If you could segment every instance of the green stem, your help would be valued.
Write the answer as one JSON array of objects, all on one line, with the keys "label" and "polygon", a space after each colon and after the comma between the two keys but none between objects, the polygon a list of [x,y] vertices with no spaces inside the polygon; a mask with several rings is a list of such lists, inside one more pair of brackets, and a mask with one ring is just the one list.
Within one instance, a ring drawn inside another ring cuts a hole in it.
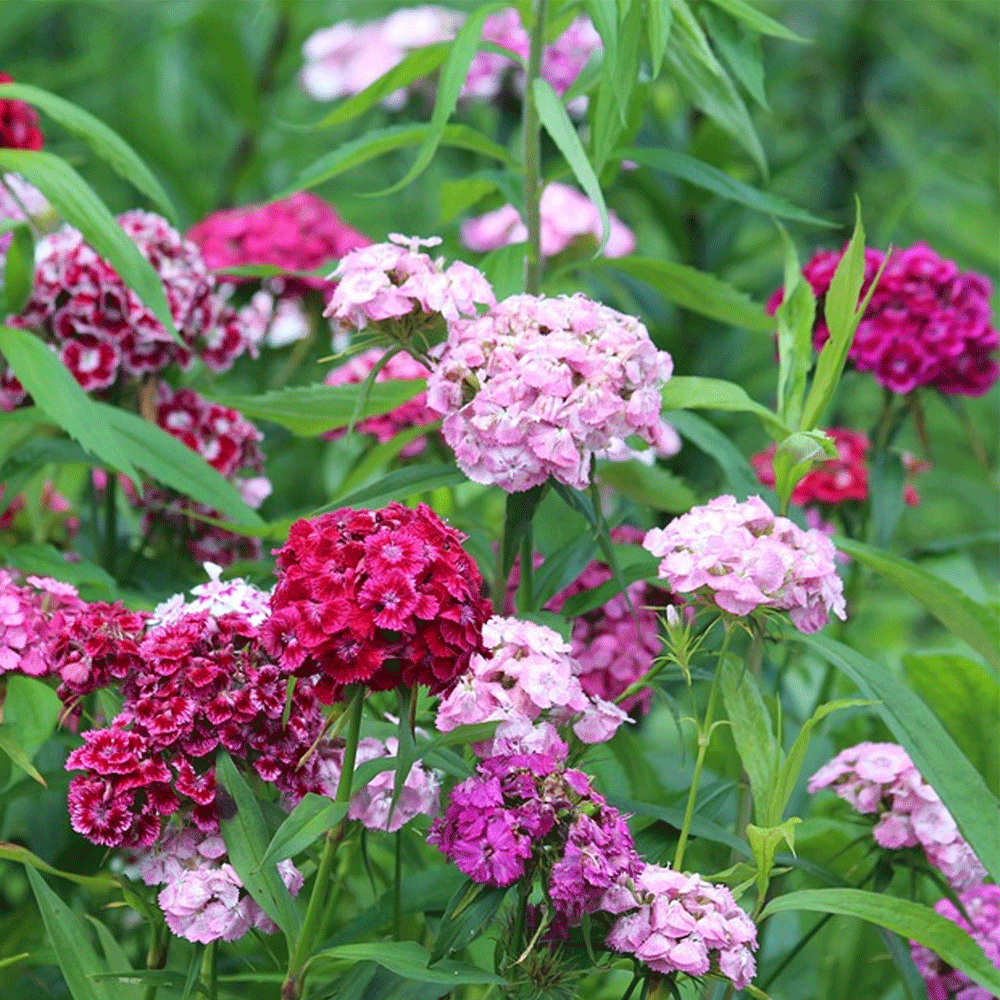
[{"label": "green stem", "polygon": [[104,568],[113,576],[117,553],[117,498],[118,480],[116,474],[109,474],[105,491],[104,504],[104,530],[102,563]]},{"label": "green stem", "polygon": [[531,522],[525,530],[521,543],[520,562],[520,580],[517,595],[517,610],[521,613],[534,611],[533,556],[533,534]]},{"label": "green stem", "polygon": [[217,1000],[218,990],[216,959],[216,941],[214,940],[207,944],[203,953],[200,976],[204,996],[209,1000]]},{"label": "green stem", "polygon": [[401,940],[401,893],[402,871],[402,829],[396,831],[395,840],[393,895],[393,939],[397,941]]},{"label": "green stem", "polygon": [[523,192],[525,224],[528,232],[524,280],[525,294],[539,295],[541,272],[540,225],[541,170],[540,140],[541,125],[533,90],[534,79],[539,78],[544,41],[548,0],[534,0],[534,21],[531,32],[524,103],[523,166]]}]

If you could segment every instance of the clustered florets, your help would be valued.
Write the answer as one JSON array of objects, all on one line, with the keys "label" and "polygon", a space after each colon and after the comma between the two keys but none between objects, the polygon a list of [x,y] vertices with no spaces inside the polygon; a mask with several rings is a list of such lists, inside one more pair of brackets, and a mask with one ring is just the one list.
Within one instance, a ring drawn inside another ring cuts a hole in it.
[{"label": "clustered florets", "polygon": [[272,599],[272,615],[263,628],[265,646],[286,670],[301,675],[319,675],[318,687],[325,700],[339,698],[345,685],[360,682],[375,691],[424,683],[434,692],[445,690],[468,666],[471,655],[482,651],[481,629],[489,614],[482,576],[461,545],[463,537],[422,504],[414,510],[393,502],[378,511],[342,509],[292,524],[287,543],[277,553],[278,580]]},{"label": "clustered florets", "polygon": [[29,576],[22,580],[19,575],[0,569],[0,673],[17,672],[30,676],[43,676],[55,672],[54,650],[71,627],[75,617],[87,609],[73,586],[47,577]]},{"label": "clustered florets", "polygon": [[444,416],[443,433],[462,471],[474,482],[497,485],[508,492],[521,492],[552,478],[581,490],[590,483],[591,459],[618,445],[634,433],[652,445],[673,448],[675,438],[660,418],[661,389],[673,370],[670,355],[654,347],[644,326],[635,319],[580,296],[554,298],[519,295],[508,298],[481,317],[449,324],[448,339],[428,380],[428,406]]},{"label": "clustered florets", "polygon": [[659,577],[667,581],[675,592],[694,595],[695,599],[735,615],[748,615],[760,608],[788,611],[793,624],[804,633],[816,632],[825,625],[831,612],[843,619],[846,615],[842,583],[836,572],[836,551],[831,541],[819,530],[802,530],[789,519],[775,515],[759,496],[738,503],[733,496],[724,495],[679,517],[664,528],[653,528],[646,536],[643,546],[660,560]]},{"label": "clustered florets", "polygon": [[981,863],[960,833],[952,817],[934,790],[922,777],[903,748],[895,744],[864,742],[844,750],[813,775],[807,789],[813,793],[828,787],[863,815],[878,814],[878,821],[871,833],[877,844],[886,848],[922,847],[929,863],[940,871],[955,889],[962,889],[982,881],[987,874]]},{"label": "clustered florets", "polygon": [[[40,129],[38,115],[32,106],[21,100],[0,99],[0,148],[6,148],[28,150],[41,150],[44,146],[44,136]],[[13,78],[9,74],[0,72],[0,83],[14,83]]]}]

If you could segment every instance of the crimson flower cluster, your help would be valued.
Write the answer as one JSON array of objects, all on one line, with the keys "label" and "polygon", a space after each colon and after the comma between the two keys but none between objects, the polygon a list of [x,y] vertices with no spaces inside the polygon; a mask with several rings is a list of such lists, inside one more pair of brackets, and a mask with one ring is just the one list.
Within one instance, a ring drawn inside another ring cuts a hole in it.
[{"label": "crimson flower cluster", "polygon": [[318,689],[325,701],[339,699],[346,685],[359,682],[375,690],[424,683],[434,692],[443,690],[468,667],[471,655],[483,652],[481,629],[491,612],[480,571],[461,546],[464,536],[447,525],[423,503],[415,511],[396,502],[376,511],[345,508],[293,524],[286,545],[276,552],[278,581],[271,600],[272,613],[263,630],[264,644],[284,669],[299,675],[319,674]]},{"label": "crimson flower cluster", "polygon": [[[0,148],[7,148],[29,150],[39,150],[43,148],[45,139],[40,129],[38,115],[30,105],[22,101],[5,99],[0,99]],[[8,73],[0,73],[0,83],[14,83],[13,78]]]},{"label": "crimson flower cluster", "polygon": [[624,817],[595,791],[587,774],[565,766],[557,752],[493,756],[479,763],[476,774],[454,788],[444,815],[433,822],[427,842],[435,845],[475,882],[505,887],[538,868],[543,875],[555,912],[554,931],[579,924],[584,914],[597,912],[605,892],[623,876],[637,876],[643,868]]}]

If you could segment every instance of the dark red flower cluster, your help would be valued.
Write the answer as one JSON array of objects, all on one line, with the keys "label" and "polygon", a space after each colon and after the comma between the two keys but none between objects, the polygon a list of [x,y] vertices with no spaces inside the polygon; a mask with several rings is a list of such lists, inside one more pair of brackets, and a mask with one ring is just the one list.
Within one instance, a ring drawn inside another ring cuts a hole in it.
[{"label": "dark red flower cluster", "polygon": [[263,653],[256,622],[238,611],[217,615],[204,611],[182,614],[149,628],[138,645],[139,663],[122,683],[123,709],[107,728],[83,733],[85,744],[69,754],[66,769],[86,771],[72,780],[68,793],[72,827],[95,843],[110,846],[149,846],[159,837],[164,817],[183,810],[203,832],[218,829],[213,757],[222,748],[286,794],[300,796],[321,786],[308,763],[301,771],[297,764],[322,730],[324,718],[310,682],[297,681],[287,723],[281,723],[287,697],[287,676]]},{"label": "dark red flower cluster", "polygon": [[[39,117],[32,106],[22,101],[3,99],[0,102],[0,147],[27,150],[41,150],[44,145],[44,137],[39,127]],[[14,83],[13,78],[8,74],[0,72],[0,83]]]},{"label": "dark red flower cluster", "polygon": [[415,510],[393,502],[377,512],[345,508],[293,524],[286,545],[276,552],[278,581],[271,600],[272,616],[262,628],[266,648],[286,669],[300,675],[319,674],[318,689],[325,701],[339,699],[346,684],[361,682],[375,691],[424,683],[434,692],[444,691],[468,666],[472,653],[485,653],[480,632],[490,613],[483,580],[473,560],[460,547],[464,537],[422,504]]},{"label": "dark red flower cluster", "polygon": [[158,371],[175,362],[188,368],[197,355],[211,371],[224,372],[245,350],[252,350],[264,331],[227,305],[195,244],[184,240],[163,218],[144,211],[130,211],[118,217],[118,223],[152,265],[163,282],[170,312],[185,346],[178,345],[151,311],[74,229],[63,229],[42,239],[37,248],[33,292],[23,310],[6,321],[16,327],[39,330],[53,340],[64,363],[86,392],[110,388],[120,373],[137,378]]},{"label": "dark red flower cluster", "polygon": [[[919,243],[907,249],[893,252],[855,335],[848,357],[858,371],[871,372],[879,384],[901,395],[925,384],[947,394],[980,396],[1000,378],[1000,367],[992,356],[1000,342],[996,329],[991,325],[990,282],[975,272],[960,272],[954,262],[941,258],[927,244]],[[820,251],[802,269],[818,299],[823,300],[843,252]],[[865,277],[862,294],[866,293],[886,254],[869,248],[865,253]],[[818,319],[814,331],[814,344],[819,349],[830,336],[824,318]],[[767,305],[772,313],[782,301],[783,292],[778,290]]]},{"label": "dark red flower cluster", "polygon": [[[850,501],[864,502],[869,497],[868,454],[872,445],[865,433],[841,428],[830,428],[825,431],[834,440],[839,457],[822,462],[810,471],[796,486],[791,495],[792,502],[802,506],[818,504],[832,507]],[[778,445],[772,444],[764,451],[753,456],[751,460],[755,472],[761,483],[772,488],[775,484],[773,461]],[[931,466],[904,452],[902,459],[905,470],[910,475],[924,471]],[[913,482],[907,482],[904,489],[904,501],[911,506],[917,505],[920,499]]]},{"label": "dark red flower cluster", "polygon": [[[289,271],[312,271],[334,263],[348,251],[367,246],[372,242],[363,234],[346,224],[324,200],[308,192],[299,192],[287,198],[267,203],[217,211],[192,227],[187,237],[198,245],[209,267],[220,272],[231,266],[270,265]],[[310,290],[328,291],[334,284],[322,277],[283,278],[284,294],[300,295]],[[257,279],[227,274],[227,281],[252,281]]]}]

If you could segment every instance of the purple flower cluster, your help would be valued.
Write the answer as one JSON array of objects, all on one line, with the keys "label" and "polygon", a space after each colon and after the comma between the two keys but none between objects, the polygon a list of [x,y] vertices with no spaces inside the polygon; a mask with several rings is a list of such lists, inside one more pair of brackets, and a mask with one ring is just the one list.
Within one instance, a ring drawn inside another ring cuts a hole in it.
[{"label": "purple flower cluster", "polygon": [[949,883],[957,890],[982,882],[986,874],[985,869],[959,831],[954,820],[936,793],[920,774],[903,748],[895,744],[864,742],[844,750],[813,775],[807,788],[811,794],[828,787],[863,815],[878,814],[878,820],[872,832],[874,840],[883,847],[892,849],[921,846],[930,864],[941,872]]},{"label": "purple flower cluster", "polygon": [[503,887],[538,869],[543,873],[547,894],[555,908],[557,921],[577,925],[584,914],[600,910],[602,896],[624,876],[636,877],[642,867],[624,818],[593,789],[590,779],[582,772],[565,767],[556,754],[497,755],[480,762],[476,775],[455,787],[444,815],[432,824],[428,842],[438,846],[472,881]]},{"label": "purple flower cluster", "polygon": [[495,720],[536,722],[543,715],[556,724],[572,722],[573,732],[586,744],[609,740],[628,715],[612,703],[588,696],[581,685],[579,665],[570,654],[570,645],[551,629],[529,621],[493,616],[483,627],[484,655],[473,654],[469,668],[439,705],[436,722],[437,730],[448,732],[460,726]]},{"label": "purple flower cluster", "polygon": [[607,936],[606,943],[613,950],[634,956],[655,971],[666,974],[680,971],[691,976],[701,976],[713,970],[728,978],[738,990],[750,984],[755,972],[756,927],[749,917],[736,903],[728,888],[710,883],[695,874],[686,874],[648,863],[637,876],[622,879],[604,895],[601,908],[621,915]]},{"label": "purple flower cluster", "polygon": [[[935,906],[935,911],[968,932],[996,968],[1000,970],[1000,887],[991,883],[970,887],[957,894],[968,920],[949,899],[942,899]],[[995,994],[973,982],[966,974],[952,967],[924,946],[911,941],[911,950],[914,962],[925,982],[928,1000],[996,1000]]]},{"label": "purple flower cluster", "polygon": [[444,416],[443,433],[462,471],[476,483],[497,485],[508,492],[523,491],[552,478],[581,490],[589,484],[592,458],[614,448],[634,433],[656,447],[673,448],[675,436],[660,419],[661,389],[673,370],[669,354],[656,349],[640,321],[580,296],[550,298],[518,294],[507,299],[479,318],[450,323],[447,341],[428,380],[428,406]]},{"label": "purple flower cluster", "polygon": [[836,572],[836,551],[830,539],[816,529],[804,531],[787,518],[775,515],[759,496],[738,503],[733,496],[723,495],[679,517],[664,528],[655,528],[648,532],[642,546],[660,559],[659,577],[667,581],[674,590],[735,615],[746,616],[761,608],[788,611],[793,624],[804,633],[817,632],[825,625],[831,612],[843,619],[846,615],[842,583]]}]

